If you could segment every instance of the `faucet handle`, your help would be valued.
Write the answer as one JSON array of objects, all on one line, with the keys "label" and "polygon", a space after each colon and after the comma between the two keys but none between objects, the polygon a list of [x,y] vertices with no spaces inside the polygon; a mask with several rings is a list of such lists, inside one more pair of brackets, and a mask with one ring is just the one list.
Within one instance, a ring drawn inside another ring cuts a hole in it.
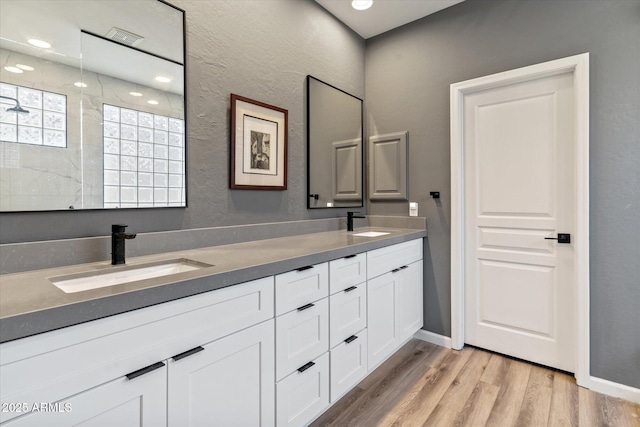
[{"label": "faucet handle", "polygon": [[116,224],[112,224],[112,233],[124,233],[126,227],[127,229],[128,225]]}]

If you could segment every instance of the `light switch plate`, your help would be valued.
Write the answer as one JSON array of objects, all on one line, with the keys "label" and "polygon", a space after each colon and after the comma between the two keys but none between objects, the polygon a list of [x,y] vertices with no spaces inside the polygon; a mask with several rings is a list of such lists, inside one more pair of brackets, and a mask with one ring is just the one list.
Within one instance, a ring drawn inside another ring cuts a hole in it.
[{"label": "light switch plate", "polygon": [[409,216],[417,217],[418,215],[418,203],[416,202],[410,202],[409,205]]}]

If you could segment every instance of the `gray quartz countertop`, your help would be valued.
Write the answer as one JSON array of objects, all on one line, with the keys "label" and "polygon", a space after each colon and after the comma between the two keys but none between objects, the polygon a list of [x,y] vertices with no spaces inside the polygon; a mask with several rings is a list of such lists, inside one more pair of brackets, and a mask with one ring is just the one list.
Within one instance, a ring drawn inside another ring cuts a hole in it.
[{"label": "gray quartz countertop", "polygon": [[[298,268],[331,260],[426,236],[426,230],[375,227],[375,230],[390,233],[380,237],[360,237],[344,230],[308,234],[144,256],[127,259],[127,267],[176,259],[185,259],[210,265],[201,269],[74,293],[65,293],[54,285],[50,279],[70,275],[115,270],[123,267],[110,265],[109,261],[100,262],[10,274],[0,275],[0,343],[9,341],[189,296],[293,270]],[[355,233],[371,230],[370,228],[357,229]]]}]

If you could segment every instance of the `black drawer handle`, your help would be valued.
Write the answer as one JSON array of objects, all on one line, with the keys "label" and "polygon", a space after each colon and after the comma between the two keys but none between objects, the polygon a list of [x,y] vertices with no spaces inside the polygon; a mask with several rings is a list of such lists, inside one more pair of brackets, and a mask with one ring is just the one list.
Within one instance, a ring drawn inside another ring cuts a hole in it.
[{"label": "black drawer handle", "polygon": [[307,304],[296,309],[299,311],[303,311],[312,307],[314,307],[314,304],[312,303],[308,303],[310,304]]},{"label": "black drawer handle", "polygon": [[130,380],[132,380],[138,377],[158,369],[164,367],[166,363],[160,362],[156,363],[141,369],[137,370],[126,375],[126,377]]},{"label": "black drawer handle", "polygon": [[391,272],[393,273],[398,272],[402,269],[401,268],[397,268],[395,270],[394,268]]},{"label": "black drawer handle", "polygon": [[190,350],[183,352],[172,357],[173,361],[178,361],[182,359],[202,351],[204,350],[204,349],[201,345]]},{"label": "black drawer handle", "polygon": [[399,268],[404,269],[408,268],[408,265],[406,265]]},{"label": "black drawer handle", "polygon": [[353,335],[343,341],[348,344],[352,342],[358,338],[357,336]]},{"label": "black drawer handle", "polygon": [[357,286],[352,286],[350,287],[345,289],[344,291],[345,293],[348,292],[352,291],[357,289]]},{"label": "black drawer handle", "polygon": [[313,362],[308,362],[308,363],[304,365],[297,369],[299,373],[300,372],[301,373],[314,366],[316,364]]},{"label": "black drawer handle", "polygon": [[302,267],[295,270],[299,272],[307,270],[314,268],[313,266],[304,266],[306,267]]},{"label": "black drawer handle", "polygon": [[354,255],[349,255],[344,257],[344,259],[348,259],[353,258],[357,256],[357,254],[352,254]]}]

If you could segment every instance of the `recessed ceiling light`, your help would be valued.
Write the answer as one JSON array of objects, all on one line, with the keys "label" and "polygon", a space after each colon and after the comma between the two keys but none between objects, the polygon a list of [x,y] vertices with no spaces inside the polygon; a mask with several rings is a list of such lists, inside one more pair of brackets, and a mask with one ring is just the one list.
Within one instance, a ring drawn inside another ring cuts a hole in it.
[{"label": "recessed ceiling light", "polygon": [[138,92],[129,92],[129,94],[135,97],[139,97],[143,96],[143,94]]},{"label": "recessed ceiling light", "polygon": [[28,71],[34,71],[34,67],[29,66],[27,65],[21,64],[17,64],[16,67],[23,70]]},{"label": "recessed ceiling light", "polygon": [[156,81],[164,83],[168,83],[171,82],[172,79],[164,76],[156,76],[155,79]]},{"label": "recessed ceiling light", "polygon": [[74,86],[82,88],[86,88],[87,86],[88,85],[84,83],[79,81],[80,82],[76,82],[75,81]]},{"label": "recessed ceiling light", "polygon": [[51,48],[51,44],[45,41],[40,40],[36,39],[28,39],[28,43],[32,45],[37,47],[46,49]]},{"label": "recessed ceiling light", "polygon": [[22,73],[25,72],[21,69],[16,67],[10,66],[5,66],[4,69],[12,73]]},{"label": "recessed ceiling light", "polygon": [[357,10],[365,10],[371,7],[373,3],[373,0],[353,0],[352,3],[352,7]]},{"label": "recessed ceiling light", "polygon": [[147,103],[153,105],[158,105],[159,103],[158,101],[154,100],[148,100]]}]

